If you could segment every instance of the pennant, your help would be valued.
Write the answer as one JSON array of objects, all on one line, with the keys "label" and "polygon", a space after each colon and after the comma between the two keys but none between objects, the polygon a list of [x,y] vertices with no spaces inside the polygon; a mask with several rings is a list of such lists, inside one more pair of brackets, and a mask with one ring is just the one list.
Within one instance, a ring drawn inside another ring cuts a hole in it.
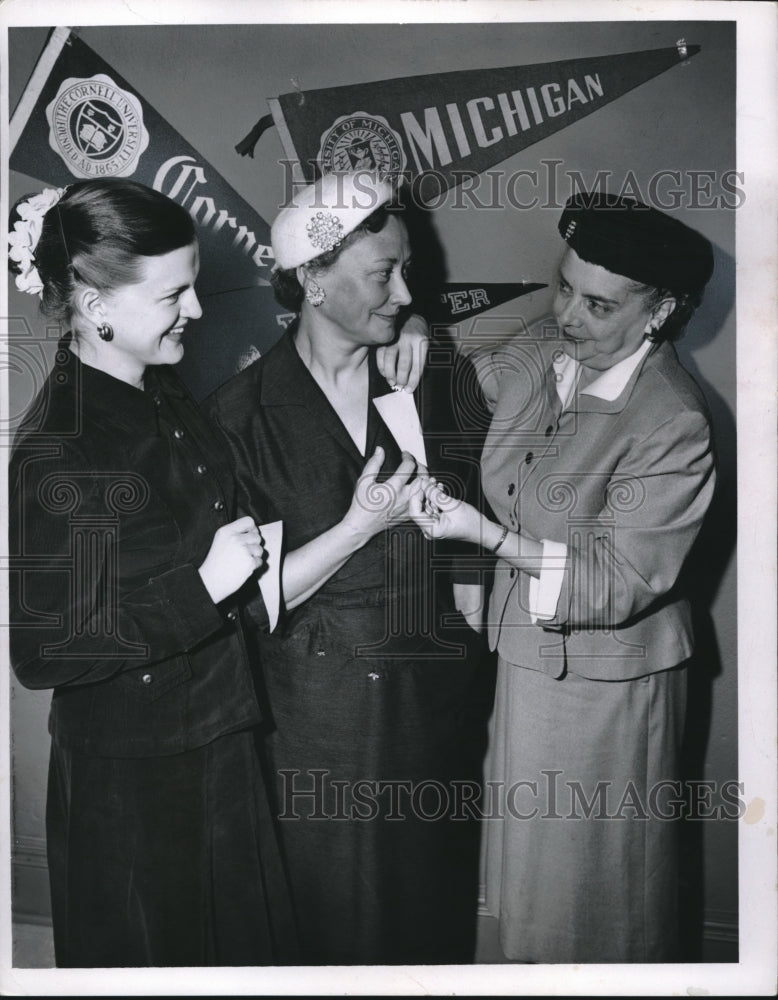
[{"label": "pennant", "polygon": [[84,178],[125,177],[157,189],[187,208],[197,224],[201,261],[197,289],[204,305],[203,316],[187,335],[186,354],[178,369],[197,398],[203,398],[249,361],[267,351],[278,338],[290,317],[276,302],[268,281],[273,263],[269,225],[149,103],[132,85],[67,28],[56,28],[50,38],[11,122],[10,168],[50,186],[60,187]]},{"label": "pennant", "polygon": [[[196,221],[202,262],[197,288],[204,305],[203,318],[189,328],[184,359],[177,368],[196,397],[200,400],[268,350],[294,317],[276,303],[269,281],[273,258],[268,224],[134,87],[68,28],[55,28],[12,118],[10,168],[50,186],[60,187],[86,177],[128,177],[161,191],[185,207]],[[418,290],[417,307],[431,323],[456,323],[544,285],[525,283],[485,284],[447,284]],[[270,124],[266,119],[258,124],[258,134]]]},{"label": "pennant", "polygon": [[428,311],[428,321],[435,323],[456,323],[473,317],[506,302],[546,287],[544,283],[519,282],[521,283],[447,283],[443,285],[437,303],[432,303]]},{"label": "pennant", "polygon": [[288,159],[297,163],[301,176],[310,182],[321,173],[367,168],[402,177],[414,184],[420,200],[428,202],[473,173],[478,174],[581,119],[699,52],[699,46],[680,44],[668,48],[513,67],[432,74],[285,94],[268,102]]}]

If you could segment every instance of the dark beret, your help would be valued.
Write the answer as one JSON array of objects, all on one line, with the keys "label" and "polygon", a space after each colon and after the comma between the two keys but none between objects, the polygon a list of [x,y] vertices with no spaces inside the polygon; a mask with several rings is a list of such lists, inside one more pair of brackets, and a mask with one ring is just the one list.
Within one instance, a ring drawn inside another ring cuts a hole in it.
[{"label": "dark beret", "polygon": [[702,235],[671,216],[629,198],[611,195],[605,192],[580,192],[569,199],[559,221],[558,228],[562,237],[581,259],[646,285],[682,293],[701,293],[713,272],[713,254],[710,242]]}]

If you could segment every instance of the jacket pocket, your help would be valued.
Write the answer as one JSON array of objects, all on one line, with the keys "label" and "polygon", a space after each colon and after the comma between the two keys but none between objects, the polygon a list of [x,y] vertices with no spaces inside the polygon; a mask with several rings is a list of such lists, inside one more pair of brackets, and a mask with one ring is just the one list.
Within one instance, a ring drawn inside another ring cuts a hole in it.
[{"label": "jacket pocket", "polygon": [[187,655],[182,655],[145,666],[122,672],[117,679],[120,684],[138,699],[144,702],[151,703],[190,680],[193,672]]}]

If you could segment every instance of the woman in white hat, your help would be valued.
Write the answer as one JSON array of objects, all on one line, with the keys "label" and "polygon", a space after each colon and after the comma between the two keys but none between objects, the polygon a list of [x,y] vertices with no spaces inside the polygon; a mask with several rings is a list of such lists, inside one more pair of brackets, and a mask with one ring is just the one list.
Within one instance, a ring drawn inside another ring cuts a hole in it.
[{"label": "woman in white hat", "polygon": [[298,194],[273,222],[272,241],[278,267],[273,280],[279,302],[300,316],[275,348],[218,390],[208,407],[230,442],[244,512],[284,521],[287,556],[282,573],[286,615],[281,630],[259,630],[258,639],[274,727],[270,742],[284,849],[305,961],[314,964],[442,963],[472,961],[477,881],[474,824],[467,822],[451,781],[471,777],[465,754],[467,693],[473,667],[472,632],[455,612],[448,568],[408,517],[409,502],[419,485],[413,474],[424,459],[418,417],[409,395],[388,396],[388,407],[399,406],[399,420],[386,413],[387,387],[377,370],[374,351],[391,342],[411,299],[406,282],[411,250],[405,222],[392,206],[392,185],[365,174],[329,175]]}]

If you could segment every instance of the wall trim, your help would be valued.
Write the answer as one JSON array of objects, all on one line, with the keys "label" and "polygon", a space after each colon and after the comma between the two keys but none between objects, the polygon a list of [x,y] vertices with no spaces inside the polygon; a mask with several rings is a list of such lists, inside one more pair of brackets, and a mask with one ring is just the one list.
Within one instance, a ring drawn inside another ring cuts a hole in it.
[{"label": "wall trim", "polygon": [[47,851],[45,837],[19,836],[14,838],[11,854],[13,864],[26,866],[47,868]]},{"label": "wall trim", "polygon": [[49,928],[52,928],[52,920],[50,915],[13,910],[13,924],[18,925],[30,925]]},{"label": "wall trim", "polygon": [[18,922],[40,925],[51,925],[51,910],[49,890],[46,842],[44,837],[18,836],[14,840],[11,852],[12,876],[12,907],[13,919]]},{"label": "wall trim", "polygon": [[722,942],[738,945],[739,941],[739,926],[736,914],[732,914],[731,918],[725,921],[720,918],[715,920],[706,918],[704,921],[704,936],[706,940]]}]

